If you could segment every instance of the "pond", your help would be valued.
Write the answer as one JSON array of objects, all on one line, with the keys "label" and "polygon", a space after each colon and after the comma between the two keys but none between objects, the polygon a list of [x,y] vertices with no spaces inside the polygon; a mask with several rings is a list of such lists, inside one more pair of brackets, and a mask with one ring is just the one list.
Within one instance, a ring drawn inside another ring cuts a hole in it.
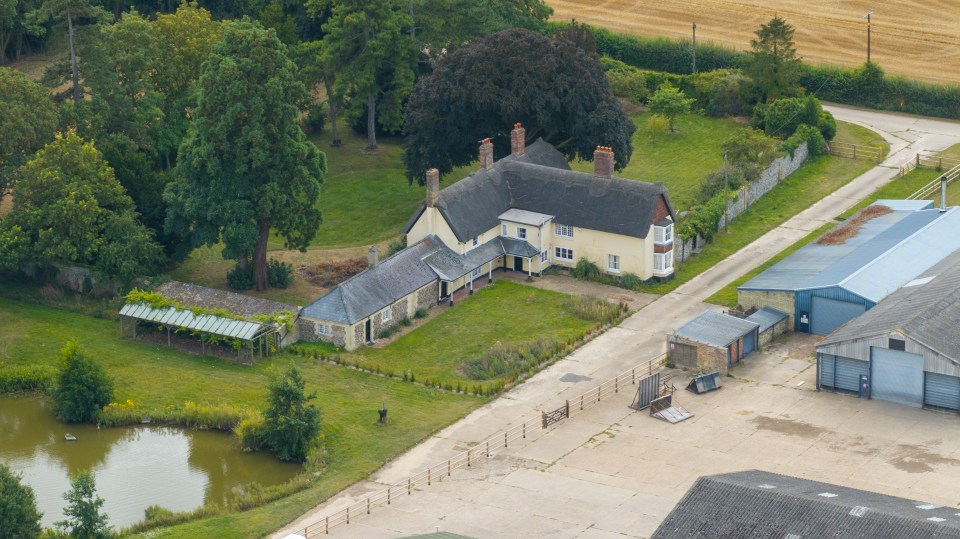
[{"label": "pond", "polygon": [[[98,494],[105,502],[102,511],[109,515],[110,524],[117,529],[142,520],[147,506],[158,505],[176,512],[191,510],[205,503],[223,503],[245,486],[255,482],[265,486],[281,483],[296,475],[301,465],[282,463],[269,453],[245,453],[240,451],[233,437],[225,433],[150,426],[100,429],[93,425],[61,424],[54,418],[51,402],[44,398],[0,396],[0,461],[23,475],[22,481],[34,488],[44,527],[63,519],[63,494],[70,488],[69,476],[83,470],[93,470]],[[64,439],[68,432],[78,439],[69,443]]]}]

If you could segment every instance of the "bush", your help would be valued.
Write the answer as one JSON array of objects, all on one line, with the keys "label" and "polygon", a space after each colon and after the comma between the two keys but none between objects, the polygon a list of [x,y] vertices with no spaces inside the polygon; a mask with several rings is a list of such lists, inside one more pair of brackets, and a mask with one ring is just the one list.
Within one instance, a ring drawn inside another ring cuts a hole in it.
[{"label": "bush", "polygon": [[[271,287],[285,289],[293,282],[293,269],[291,264],[287,263],[271,258],[268,263],[268,281]],[[252,282],[252,273],[251,280]]]},{"label": "bush", "polygon": [[696,99],[696,107],[703,110],[706,115],[716,117],[747,115],[751,113],[753,104],[760,100],[760,96],[756,87],[747,76],[735,70],[725,69],[720,69],[715,71],[703,72],[692,75],[685,76],[680,86],[688,96]]},{"label": "bush", "polygon": [[61,371],[53,397],[57,417],[63,422],[88,422],[94,420],[101,408],[112,401],[113,382],[99,365],[85,356],[76,341],[69,341],[60,352],[60,363]]},{"label": "bush", "polygon": [[822,134],[819,129],[802,124],[791,137],[782,143],[781,149],[792,156],[795,151],[802,143],[806,142],[810,156],[823,155],[826,151],[826,143]]},{"label": "bush", "polygon": [[234,427],[233,433],[238,440],[243,451],[258,451],[264,448],[265,444],[263,429],[263,418],[261,414],[257,413],[243,419]]},{"label": "bush", "polygon": [[595,279],[600,276],[600,271],[596,264],[584,258],[580,258],[575,266],[571,271],[571,275],[576,278],[586,280]]},{"label": "bush", "polygon": [[306,114],[301,120],[301,126],[304,132],[308,135],[319,133],[324,129],[327,119],[326,103],[322,102],[316,102],[311,105]]},{"label": "bush", "polygon": [[423,308],[419,308],[415,311],[414,318],[417,319],[424,318],[427,314],[427,310]]},{"label": "bush", "polygon": [[629,289],[635,289],[644,283],[638,275],[628,272],[621,275],[618,282],[619,286]]},{"label": "bush", "polygon": [[227,283],[230,288],[237,290],[249,290],[253,288],[253,269],[251,265],[247,265],[247,268],[242,268],[239,264],[227,274]]},{"label": "bush", "polygon": [[406,240],[406,235],[390,242],[387,252],[386,257],[390,258],[389,257],[397,253],[407,247]]},{"label": "bush", "polygon": [[3,532],[3,537],[20,538],[30,538],[39,536],[41,529],[40,521],[41,515],[37,508],[35,495],[33,489],[29,486],[21,483],[22,474],[12,472],[8,466],[0,462],[0,528]]},{"label": "bush", "polygon": [[262,430],[264,443],[275,453],[278,459],[286,461],[294,460],[303,461],[313,446],[320,431],[321,422],[319,409],[308,402],[316,396],[305,392],[305,383],[297,369],[293,368],[269,385],[268,407],[265,413]]},{"label": "bush", "polygon": [[385,339],[390,337],[399,331],[400,328],[398,324],[394,324],[381,329],[378,334],[377,339]]},{"label": "bush", "polygon": [[48,392],[55,384],[57,372],[54,368],[44,365],[14,365],[0,368],[0,393],[41,392]]}]

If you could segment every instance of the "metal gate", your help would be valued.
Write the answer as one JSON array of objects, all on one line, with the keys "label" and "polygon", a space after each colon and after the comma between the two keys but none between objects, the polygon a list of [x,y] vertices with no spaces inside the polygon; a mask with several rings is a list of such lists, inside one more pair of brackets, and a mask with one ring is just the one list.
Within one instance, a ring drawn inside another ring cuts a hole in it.
[{"label": "metal gate", "polygon": [[812,300],[810,333],[820,335],[828,335],[843,324],[865,312],[865,305],[814,296]]},{"label": "metal gate", "polygon": [[924,404],[930,406],[952,410],[960,410],[960,378],[936,373],[925,372],[924,397]]},{"label": "metal gate", "polygon": [[922,407],[924,394],[924,381],[923,360],[922,356],[902,351],[892,350],[884,348],[871,347],[871,399],[890,401],[915,407]]},{"label": "metal gate", "polygon": [[660,373],[656,373],[638,381],[638,388],[634,402],[629,406],[637,410],[641,410],[649,406],[652,400],[656,399],[659,393],[660,385]]},{"label": "metal gate", "polygon": [[869,363],[845,357],[822,353],[819,357],[820,371],[820,387],[831,388],[836,390],[857,392],[859,387],[859,380],[861,375],[869,374]]}]

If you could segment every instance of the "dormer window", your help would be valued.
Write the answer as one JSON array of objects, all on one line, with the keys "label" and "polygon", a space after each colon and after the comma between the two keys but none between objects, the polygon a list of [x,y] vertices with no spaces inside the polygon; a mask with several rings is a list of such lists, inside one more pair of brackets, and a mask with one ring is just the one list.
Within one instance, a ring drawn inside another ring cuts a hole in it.
[{"label": "dormer window", "polygon": [[670,223],[665,226],[654,226],[654,241],[658,244],[667,244],[672,242],[673,238],[673,223]]}]

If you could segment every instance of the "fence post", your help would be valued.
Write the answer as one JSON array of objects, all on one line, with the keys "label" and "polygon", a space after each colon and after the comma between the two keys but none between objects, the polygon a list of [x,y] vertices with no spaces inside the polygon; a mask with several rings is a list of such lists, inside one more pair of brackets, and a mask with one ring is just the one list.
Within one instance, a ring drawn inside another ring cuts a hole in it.
[{"label": "fence post", "polygon": [[411,493],[411,479],[408,478],[408,486],[407,484],[408,495],[412,494]]},{"label": "fence post", "polygon": [[367,501],[367,514],[370,514],[370,506],[371,502],[369,496],[366,501]]},{"label": "fence post", "polygon": [[631,369],[631,385],[635,385],[635,367]]},{"label": "fence post", "polygon": [[584,395],[582,394],[580,398],[580,408],[581,412],[583,410],[584,402]]},{"label": "fence post", "polygon": [[542,423],[542,427],[543,429],[547,428],[547,418],[545,412],[542,411],[541,413],[542,417],[541,416]]},{"label": "fence post", "polygon": [[522,425],[522,436],[524,440],[526,437],[526,426],[525,421]]},{"label": "fence post", "polygon": [[452,460],[448,459],[448,477],[451,476],[451,461]]},{"label": "fence post", "polygon": [[325,534],[329,535],[329,515],[325,520]]},{"label": "fence post", "polygon": [[391,503],[391,489],[392,488],[388,487],[387,492],[387,502],[389,506]]},{"label": "fence post", "polygon": [[938,163],[938,170],[942,170],[942,163],[943,159],[944,158],[940,157]]},{"label": "fence post", "polygon": [[601,389],[602,385],[600,386],[598,386],[597,393],[597,402],[600,402],[601,398]]},{"label": "fence post", "polygon": [[920,164],[920,153],[917,153],[916,156],[915,167],[919,168]]},{"label": "fence post", "polygon": [[489,444],[489,440],[487,440],[486,443],[486,457],[489,458],[490,456]]},{"label": "fence post", "polygon": [[432,485],[431,484],[431,470],[429,467],[427,471],[428,473],[428,486]]},{"label": "fence post", "polygon": [[349,516],[349,505],[346,509],[346,524],[348,524],[350,523]]},{"label": "fence post", "polygon": [[618,383],[619,377],[615,378],[615,393],[618,393]]},{"label": "fence post", "polygon": [[467,466],[468,468],[471,467],[471,452],[469,449],[467,452]]},{"label": "fence post", "polygon": [[505,430],[504,435],[504,447],[508,447],[508,434]]},{"label": "fence post", "polygon": [[569,404],[569,400],[566,400],[565,403],[565,417],[568,418],[570,417],[570,411],[569,413],[570,408]]}]

